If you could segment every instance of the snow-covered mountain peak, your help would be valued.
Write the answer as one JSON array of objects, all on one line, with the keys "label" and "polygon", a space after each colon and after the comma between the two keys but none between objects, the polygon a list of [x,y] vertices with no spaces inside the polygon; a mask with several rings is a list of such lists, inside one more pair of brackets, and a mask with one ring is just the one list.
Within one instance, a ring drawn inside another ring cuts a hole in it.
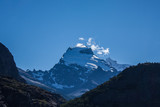
[{"label": "snow-covered mountain peak", "polygon": [[61,59],[61,61],[63,61],[65,65],[75,64],[85,67],[89,69],[97,69],[98,67],[98,66],[102,68],[107,71],[111,69],[110,68],[104,60],[99,58],[95,55],[94,54],[91,48],[85,47],[74,47],[72,48],[68,48],[68,49]]},{"label": "snow-covered mountain peak", "polygon": [[66,54],[71,54],[76,55],[81,54],[85,54],[90,55],[88,54],[93,55],[93,52],[91,48],[85,47],[72,47],[74,48],[69,47],[67,50]]},{"label": "snow-covered mountain peak", "polygon": [[[103,83],[119,73],[112,65],[117,62],[111,59],[105,60],[100,58],[95,55],[92,49],[86,46],[80,44],[77,46],[72,48],[68,48],[66,52],[64,53],[62,58],[60,59],[59,63],[55,64],[53,68],[52,68],[48,71],[43,72],[39,70],[39,71],[33,70],[35,71],[29,71],[25,73],[27,74],[21,74],[27,81],[31,83],[39,86],[39,82],[40,83],[41,83],[48,87],[58,90],[61,94],[71,98],[79,97],[80,96],[87,91],[94,88],[98,85]],[[46,89],[44,86],[40,85],[41,86],[45,88]],[[37,83],[34,82],[37,81]]]}]

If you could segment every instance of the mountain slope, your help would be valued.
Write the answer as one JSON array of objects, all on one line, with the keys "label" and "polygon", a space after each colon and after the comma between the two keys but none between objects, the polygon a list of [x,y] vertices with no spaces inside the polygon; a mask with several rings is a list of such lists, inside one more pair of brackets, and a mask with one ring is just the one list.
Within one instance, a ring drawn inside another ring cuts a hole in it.
[{"label": "mountain slope", "polygon": [[94,89],[81,96],[81,97],[68,102],[69,103],[64,104],[63,107],[159,107],[160,105],[160,63],[146,63],[144,64],[140,64],[136,66],[132,66],[132,67],[126,69],[118,75],[114,77],[108,81]]},{"label": "mountain slope", "polygon": [[[58,63],[52,68],[48,71],[40,71],[42,70],[36,71],[37,70],[31,71],[27,71],[26,74],[31,75],[29,76],[35,79],[39,82],[46,85],[47,86],[55,89],[63,95],[68,97],[68,99],[78,97],[85,93],[85,92],[90,90],[103,83],[112,77],[118,74],[119,72],[113,67],[108,65],[106,61],[97,57],[90,48],[86,47],[76,47],[72,48],[68,48]],[[27,78],[29,77],[24,76]]]},{"label": "mountain slope", "polygon": [[60,105],[61,104],[65,102],[65,101],[60,95],[51,93],[44,90],[40,88],[33,86],[29,85],[19,82],[14,79],[10,77],[8,77],[0,76],[0,106],[3,107],[36,107],[59,107]]},{"label": "mountain slope", "polygon": [[3,75],[12,77],[19,81],[24,82],[25,82],[25,81],[19,74],[15,63],[12,55],[8,49],[1,43],[0,44],[0,75]]},{"label": "mountain slope", "polygon": [[20,76],[15,63],[12,55],[9,51],[4,45],[0,43],[0,107],[38,107],[42,106],[49,107],[60,107],[58,106],[66,101],[60,96],[61,95],[51,93],[37,87],[25,84],[27,82]]},{"label": "mountain slope", "polygon": [[132,65],[126,64],[120,64],[116,62],[118,61],[112,60],[110,57],[105,60],[109,66],[110,65],[112,67],[113,67],[119,71],[122,71]]},{"label": "mountain slope", "polygon": [[19,73],[21,76],[21,77],[25,79],[28,84],[37,86],[41,88],[51,92],[54,93],[58,93],[56,90],[50,87],[49,87],[42,83],[38,81],[31,76],[23,70],[19,68],[18,69]]}]

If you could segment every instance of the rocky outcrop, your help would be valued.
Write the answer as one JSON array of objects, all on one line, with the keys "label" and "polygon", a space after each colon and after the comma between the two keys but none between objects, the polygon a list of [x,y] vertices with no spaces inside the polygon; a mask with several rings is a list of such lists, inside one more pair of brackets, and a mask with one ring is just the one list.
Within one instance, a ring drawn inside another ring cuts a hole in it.
[{"label": "rocky outcrop", "polygon": [[21,82],[25,82],[25,80],[19,75],[16,65],[14,61],[14,59],[12,55],[8,49],[9,48],[6,48],[1,42],[0,44],[0,75],[2,75],[12,77]]}]

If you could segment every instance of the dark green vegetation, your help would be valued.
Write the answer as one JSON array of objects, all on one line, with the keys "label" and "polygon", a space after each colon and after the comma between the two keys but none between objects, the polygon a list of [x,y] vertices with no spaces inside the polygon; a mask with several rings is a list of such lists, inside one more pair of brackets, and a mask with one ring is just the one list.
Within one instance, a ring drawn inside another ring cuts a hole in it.
[{"label": "dark green vegetation", "polygon": [[0,76],[0,107],[33,107],[60,107],[58,106],[66,101],[60,96],[61,95],[51,93],[44,90],[40,88],[34,86],[28,85],[24,83],[19,82],[16,80],[10,77],[8,77]]},{"label": "dark green vegetation", "polygon": [[24,82],[26,81],[21,77],[20,76],[15,63],[12,55],[6,47],[1,43],[0,44],[0,75],[2,75],[12,77],[19,81]]},{"label": "dark green vegetation", "polygon": [[143,64],[139,64],[126,69],[118,75],[112,78],[108,81],[94,89],[86,93],[79,98],[77,98],[66,103],[67,104],[62,105],[62,107],[160,107],[160,63],[147,63]]}]

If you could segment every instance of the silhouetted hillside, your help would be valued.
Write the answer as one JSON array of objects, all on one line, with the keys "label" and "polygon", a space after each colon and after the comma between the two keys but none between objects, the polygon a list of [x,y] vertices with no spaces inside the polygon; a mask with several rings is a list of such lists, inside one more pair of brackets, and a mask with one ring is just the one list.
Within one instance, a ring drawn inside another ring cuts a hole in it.
[{"label": "silhouetted hillside", "polygon": [[19,82],[16,80],[10,77],[8,77],[0,76],[0,107],[59,107],[60,105],[61,104],[65,102],[65,101],[60,95],[51,93],[44,90],[40,88],[34,86],[28,85],[24,83]]},{"label": "silhouetted hillside", "polygon": [[94,89],[81,96],[81,97],[68,102],[69,103],[64,104],[63,107],[160,107],[160,63],[147,63],[143,64],[139,64],[126,69],[117,76],[116,76],[112,78],[108,81]]},{"label": "silhouetted hillside", "polygon": [[26,81],[20,76],[15,63],[12,55],[9,51],[4,45],[0,43],[0,107],[59,107],[60,105],[61,104],[65,102],[65,101],[60,95],[51,93],[44,90],[40,88],[33,86],[25,84]]},{"label": "silhouetted hillside", "polygon": [[6,47],[1,43],[0,44],[0,75],[2,75],[12,77],[19,81],[24,82],[26,81],[20,76],[15,63],[12,55]]}]

